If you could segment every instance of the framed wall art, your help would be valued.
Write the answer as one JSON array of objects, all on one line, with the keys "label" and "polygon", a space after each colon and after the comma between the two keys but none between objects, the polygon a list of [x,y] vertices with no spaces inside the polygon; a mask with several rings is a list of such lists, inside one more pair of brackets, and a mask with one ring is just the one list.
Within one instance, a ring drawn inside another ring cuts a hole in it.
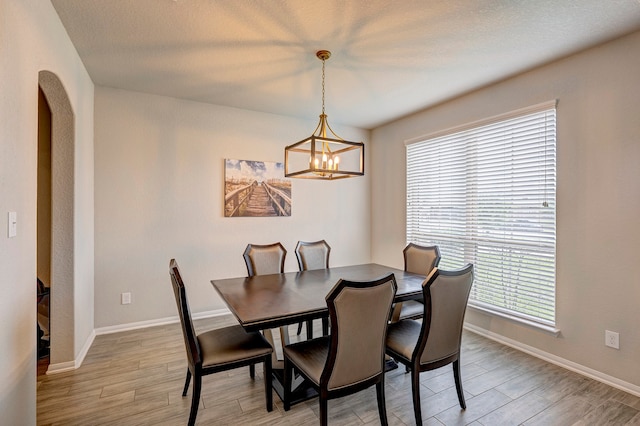
[{"label": "framed wall art", "polygon": [[224,213],[225,217],[258,217],[291,216],[291,179],[284,179],[284,170],[283,163],[243,160],[225,159],[225,192]]}]

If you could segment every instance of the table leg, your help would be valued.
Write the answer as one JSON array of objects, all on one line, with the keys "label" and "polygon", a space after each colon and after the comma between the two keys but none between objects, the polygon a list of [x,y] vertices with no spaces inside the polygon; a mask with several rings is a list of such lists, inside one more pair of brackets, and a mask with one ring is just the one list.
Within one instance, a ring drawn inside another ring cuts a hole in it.
[{"label": "table leg", "polygon": [[[280,352],[282,347],[290,343],[290,337],[288,333],[288,326],[283,326],[278,329],[263,330],[264,335],[274,349],[272,356],[272,381],[273,389],[281,400],[284,401],[284,361],[278,358],[277,353]],[[301,376],[296,376],[293,381],[291,397],[291,405],[316,397],[319,393]],[[280,340],[274,338],[274,333],[279,333]]]},{"label": "table leg", "polygon": [[307,322],[306,320],[306,327],[307,339],[309,340],[313,338],[313,322],[312,320],[308,320]]}]

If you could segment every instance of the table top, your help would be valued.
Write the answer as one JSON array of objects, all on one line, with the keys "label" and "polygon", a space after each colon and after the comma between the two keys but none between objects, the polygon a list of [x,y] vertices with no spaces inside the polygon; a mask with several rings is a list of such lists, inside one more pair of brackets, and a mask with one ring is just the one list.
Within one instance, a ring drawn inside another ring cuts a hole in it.
[{"label": "table top", "polygon": [[398,287],[395,300],[399,301],[420,298],[422,294],[422,284],[424,276],[377,264],[364,264],[325,269],[246,277],[215,280],[210,281],[214,287],[243,327],[248,331],[267,329],[302,321],[324,317],[328,315],[325,297],[340,278],[355,281],[370,281],[394,272]]}]

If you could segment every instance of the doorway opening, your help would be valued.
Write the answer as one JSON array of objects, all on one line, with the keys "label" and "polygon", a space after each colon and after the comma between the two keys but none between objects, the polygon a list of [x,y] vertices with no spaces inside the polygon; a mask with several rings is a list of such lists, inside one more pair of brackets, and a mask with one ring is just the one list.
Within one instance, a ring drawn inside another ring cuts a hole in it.
[{"label": "doorway opening", "polygon": [[[38,232],[38,275],[47,273],[40,270],[40,260],[45,271],[48,257],[49,283],[39,276],[33,278],[35,282],[39,277],[44,285],[49,287],[49,363],[48,370],[75,364],[75,316],[74,293],[74,173],[75,131],[74,114],[66,90],[57,75],[49,71],[40,71],[38,78],[39,89],[50,110],[49,140],[50,176],[50,209],[49,230],[42,232],[43,242],[49,234],[49,249],[46,242],[40,247],[40,228]],[[40,199],[38,205],[38,219],[40,219]],[[46,181],[47,171],[41,173]],[[46,147],[41,151],[46,157]],[[38,180],[39,188],[42,183]]]},{"label": "doorway opening", "polygon": [[42,90],[39,86],[38,95],[38,143],[37,176],[37,273],[36,277],[37,289],[38,370],[38,374],[46,370],[49,364],[50,340],[50,295],[51,273],[51,191],[51,110]]}]

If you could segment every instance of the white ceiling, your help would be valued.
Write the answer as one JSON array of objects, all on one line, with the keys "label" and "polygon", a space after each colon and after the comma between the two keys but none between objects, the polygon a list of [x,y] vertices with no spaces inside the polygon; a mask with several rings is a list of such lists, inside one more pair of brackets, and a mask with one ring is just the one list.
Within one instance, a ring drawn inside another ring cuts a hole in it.
[{"label": "white ceiling", "polygon": [[370,128],[580,50],[640,29],[640,0],[232,0],[51,0],[95,84],[216,104],[317,120],[321,107],[321,61],[314,56],[318,49],[329,49],[333,55],[326,63],[326,111],[330,122]]}]

